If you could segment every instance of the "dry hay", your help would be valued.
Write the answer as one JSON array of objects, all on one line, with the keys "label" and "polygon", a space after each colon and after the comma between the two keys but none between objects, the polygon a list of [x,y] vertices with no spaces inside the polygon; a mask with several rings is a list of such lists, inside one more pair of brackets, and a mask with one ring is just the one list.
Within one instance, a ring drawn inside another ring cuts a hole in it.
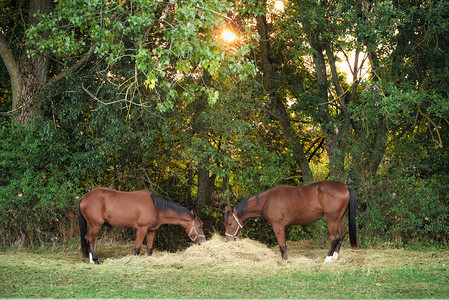
[{"label": "dry hay", "polygon": [[201,245],[194,245],[183,251],[172,253],[155,251],[151,257],[143,256],[136,257],[130,255],[117,259],[105,259],[104,265],[117,264],[127,264],[138,265],[148,267],[157,267],[183,269],[203,267],[209,269],[232,270],[237,271],[243,269],[270,269],[282,262],[279,254],[261,243],[250,239],[240,239],[234,242],[226,242],[224,238],[216,234],[210,239]]},{"label": "dry hay", "polygon": [[326,270],[336,273],[349,268],[365,268],[369,269],[379,267],[404,266],[423,263],[435,263],[449,260],[449,253],[437,251],[432,253],[420,253],[419,257],[408,251],[401,249],[366,249],[354,250],[346,247],[342,248],[337,262],[329,263],[324,263],[324,259],[327,253],[328,249],[320,247],[314,247],[313,242],[287,242],[289,260],[282,260],[278,246],[271,248],[257,241],[245,238],[232,242],[226,242],[223,236],[217,234],[200,246],[194,245],[183,251],[172,253],[155,251],[151,257],[144,255],[137,257],[131,255],[105,259],[100,266],[109,267],[127,266],[142,270],[157,270],[167,272],[177,269],[182,269],[187,271],[222,272],[229,274],[237,274],[242,275],[247,273],[262,272],[266,274],[280,274],[295,271],[300,271],[305,273]]},{"label": "dry hay", "polygon": [[232,275],[248,278],[257,274],[266,276],[288,274],[292,272],[309,273],[327,271],[337,274],[349,269],[358,269],[368,271],[378,268],[403,267],[419,264],[441,266],[449,269],[449,251],[438,250],[432,251],[412,251],[390,248],[353,250],[346,245],[341,250],[337,262],[329,263],[323,263],[328,250],[327,247],[316,245],[314,241],[287,242],[289,260],[282,261],[279,249],[277,245],[271,248],[257,241],[245,238],[240,239],[235,242],[226,242],[223,236],[216,234],[201,246],[193,245],[185,250],[174,253],[155,251],[151,257],[146,256],[145,250],[139,257],[131,255],[135,244],[104,244],[99,247],[100,266],[89,264],[87,260],[82,258],[78,249],[60,253],[33,254],[19,251],[15,253],[15,260],[48,268],[58,265],[65,266],[70,269],[89,270],[107,274],[111,272],[127,274],[133,273],[144,274],[152,274],[156,273],[161,276],[171,276],[179,272],[193,276],[215,272],[215,274]]},{"label": "dry hay", "polygon": [[323,268],[332,270],[336,268],[336,264],[323,264],[328,249],[309,249],[310,243],[298,242],[288,242],[289,258],[286,262],[282,258],[278,246],[271,248],[257,241],[246,238],[239,239],[234,242],[226,242],[223,236],[216,234],[206,242],[201,245],[193,245],[185,250],[180,252],[172,253],[155,251],[151,257],[144,255],[137,257],[129,255],[124,257],[118,258],[106,259],[101,265],[113,267],[114,266],[126,265],[145,270],[155,269],[159,270],[168,271],[175,269],[192,270],[206,270],[206,272],[221,272],[229,274],[238,274],[242,276],[247,273],[262,272],[266,274],[282,274],[291,271],[300,270],[304,272],[312,272]]},{"label": "dry hay", "polygon": [[194,245],[186,250],[184,253],[185,256],[194,259],[198,259],[213,262],[217,261],[217,260],[227,264],[240,264],[244,262],[266,262],[274,264],[278,261],[277,255],[270,249],[263,244],[257,241],[249,239],[239,239],[234,242],[226,242],[224,238],[218,235],[214,235],[209,241],[201,245]]}]

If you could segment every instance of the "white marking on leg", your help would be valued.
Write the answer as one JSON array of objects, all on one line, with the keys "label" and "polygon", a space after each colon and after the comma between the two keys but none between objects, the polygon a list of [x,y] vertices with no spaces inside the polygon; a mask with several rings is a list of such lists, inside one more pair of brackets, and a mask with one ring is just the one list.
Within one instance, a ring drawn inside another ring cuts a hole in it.
[{"label": "white marking on leg", "polygon": [[89,253],[89,255],[90,263],[94,263],[92,255],[92,253]]},{"label": "white marking on leg", "polygon": [[327,263],[332,262],[333,256],[327,256],[324,262]]},{"label": "white marking on leg", "polygon": [[335,252],[334,253],[332,258],[334,262],[335,261],[338,259],[339,253]]}]

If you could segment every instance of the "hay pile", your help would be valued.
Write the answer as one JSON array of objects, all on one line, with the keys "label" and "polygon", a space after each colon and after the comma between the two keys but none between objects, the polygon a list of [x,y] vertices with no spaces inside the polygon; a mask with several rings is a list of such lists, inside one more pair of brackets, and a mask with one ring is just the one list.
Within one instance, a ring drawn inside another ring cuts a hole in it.
[{"label": "hay pile", "polygon": [[105,266],[111,266],[126,265],[147,270],[149,269],[170,270],[168,269],[199,270],[201,269],[213,272],[224,272],[230,274],[243,274],[247,272],[261,272],[274,274],[278,274],[298,269],[304,269],[311,271],[324,262],[324,252],[320,250],[320,254],[315,257],[308,257],[294,252],[290,253],[287,261],[282,260],[278,246],[271,248],[257,241],[245,238],[240,239],[234,242],[226,242],[224,237],[216,234],[206,242],[201,245],[193,245],[187,249],[176,253],[172,253],[155,251],[151,257],[144,255],[137,257],[129,255],[125,257],[106,259],[103,264]]},{"label": "hay pile", "polygon": [[[105,272],[110,268],[119,273],[121,269],[125,273],[132,269],[144,272],[153,272],[166,273],[181,270],[190,274],[216,272],[222,273],[226,275],[237,274],[241,277],[249,276],[248,274],[266,274],[276,275],[299,271],[305,273],[328,271],[337,273],[349,268],[358,268],[389,267],[393,265],[408,265],[433,262],[437,260],[446,262],[449,258],[449,252],[421,253],[418,255],[402,249],[365,249],[353,250],[348,247],[343,248],[337,262],[331,263],[324,263],[324,259],[327,253],[327,248],[317,247],[311,242],[304,241],[296,242],[287,241],[288,257],[287,261],[282,260],[278,246],[271,248],[257,241],[245,238],[240,239],[234,242],[226,242],[223,236],[216,234],[202,245],[193,245],[185,250],[174,253],[156,251],[149,257],[143,254],[137,257],[132,255],[110,257],[100,256],[100,269],[104,268]],[[129,253],[133,245],[125,245],[122,252]],[[85,262],[80,266],[86,266]]]},{"label": "hay pile", "polygon": [[191,260],[198,260],[208,262],[214,262],[219,261],[228,264],[237,264],[255,262],[266,262],[272,264],[276,264],[279,260],[278,253],[274,253],[274,251],[263,244],[257,241],[245,238],[246,239],[239,239],[233,242],[226,242],[224,238],[216,234],[208,241],[201,245],[194,245],[185,250],[183,254],[184,257]]},{"label": "hay pile", "polygon": [[237,271],[243,269],[254,268],[259,270],[262,269],[270,269],[283,263],[279,252],[269,248],[262,243],[249,239],[240,239],[234,242],[226,242],[224,238],[216,234],[210,239],[201,245],[193,245],[186,250],[175,253],[161,252],[155,251],[152,256],[148,257],[142,255],[138,257],[129,255],[118,259],[106,259],[103,265],[127,265],[151,267],[174,268],[179,269],[203,267],[217,269],[228,269]]}]

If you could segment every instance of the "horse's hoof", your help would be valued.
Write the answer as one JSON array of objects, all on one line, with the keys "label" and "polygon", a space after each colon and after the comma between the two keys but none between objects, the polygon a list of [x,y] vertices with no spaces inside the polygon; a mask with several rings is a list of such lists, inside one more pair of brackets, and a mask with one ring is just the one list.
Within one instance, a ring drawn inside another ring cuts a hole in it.
[{"label": "horse's hoof", "polygon": [[333,260],[333,256],[327,256],[324,261],[324,263],[331,263]]}]

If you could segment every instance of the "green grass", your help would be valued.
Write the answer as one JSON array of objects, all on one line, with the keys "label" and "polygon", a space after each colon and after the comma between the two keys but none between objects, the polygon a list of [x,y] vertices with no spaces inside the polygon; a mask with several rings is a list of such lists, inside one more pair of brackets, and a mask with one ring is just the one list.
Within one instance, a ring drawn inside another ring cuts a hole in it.
[{"label": "green grass", "polygon": [[[152,258],[125,256],[132,251],[132,245],[104,246],[99,253],[102,265],[91,265],[81,258],[79,252],[73,249],[59,250],[47,250],[42,253],[9,250],[0,252],[0,298],[31,298],[195,298],[445,298],[449,297],[449,255],[447,251],[410,251],[398,249],[363,249],[355,251],[343,248],[338,262],[330,264],[322,264],[326,249],[297,248],[289,244],[289,261],[285,262],[281,261],[277,249],[263,249],[256,245],[255,253],[262,251],[273,251],[273,257],[255,261],[254,257],[235,257],[234,263],[232,249],[213,250],[202,246],[193,246],[198,253],[186,251],[175,253],[156,252]],[[218,251],[230,252],[231,257],[225,261],[217,256]],[[200,251],[207,251],[209,256],[205,255],[203,260]]]}]

